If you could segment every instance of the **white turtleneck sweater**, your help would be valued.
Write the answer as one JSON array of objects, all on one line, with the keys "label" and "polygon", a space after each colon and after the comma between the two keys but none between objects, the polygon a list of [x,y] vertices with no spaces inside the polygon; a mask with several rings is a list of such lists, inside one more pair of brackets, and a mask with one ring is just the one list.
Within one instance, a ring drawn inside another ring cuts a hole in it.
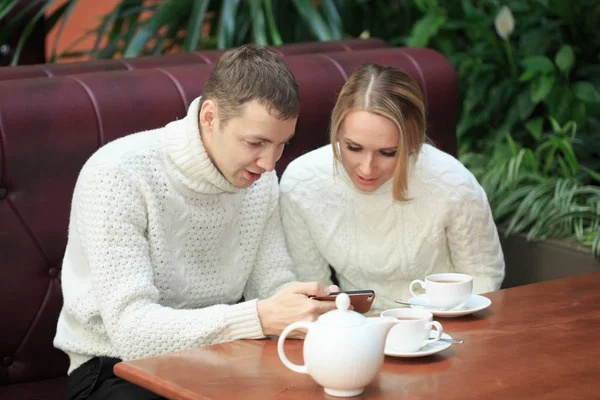
[{"label": "white turtleneck sweater", "polygon": [[416,162],[411,158],[408,181],[408,197],[412,200],[405,202],[395,201],[392,196],[392,178],[372,193],[361,192],[355,187],[341,164],[334,160],[331,146],[326,146],[299,157],[290,164],[281,178],[280,189],[280,205],[288,249],[295,264],[296,274],[301,281],[317,281],[331,285],[329,265],[334,269],[342,290],[373,289],[377,295],[372,310],[379,311],[397,306],[395,299],[406,300],[411,297],[408,289],[411,281],[434,273],[449,272],[465,273],[474,276],[474,293],[490,292],[499,289],[504,276],[504,261],[498,235],[485,193],[472,174],[455,158],[429,145],[424,145]]},{"label": "white turtleneck sweater", "polygon": [[[62,268],[63,306],[59,319],[54,344],[70,356],[69,373],[93,356],[108,356],[128,360],[243,338],[262,338],[263,332],[257,312],[257,298],[266,298],[295,279],[280,222],[276,173],[266,173],[248,189],[237,189],[224,178],[211,162],[202,144],[198,124],[199,98],[191,104],[186,117],[163,128],[126,136],[102,147],[85,164],[78,178],[73,197],[67,246]],[[237,303],[243,296],[247,301]]]}]

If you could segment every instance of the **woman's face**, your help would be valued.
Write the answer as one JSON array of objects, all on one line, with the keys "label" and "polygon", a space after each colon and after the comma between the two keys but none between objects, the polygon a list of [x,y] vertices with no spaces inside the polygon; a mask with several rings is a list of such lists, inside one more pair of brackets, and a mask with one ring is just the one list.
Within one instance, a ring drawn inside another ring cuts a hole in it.
[{"label": "woman's face", "polygon": [[366,192],[373,192],[393,176],[397,160],[396,154],[399,140],[399,133],[395,124],[387,118],[367,111],[353,110],[346,115],[339,128],[338,137],[342,162],[345,170],[356,187],[360,190]]}]

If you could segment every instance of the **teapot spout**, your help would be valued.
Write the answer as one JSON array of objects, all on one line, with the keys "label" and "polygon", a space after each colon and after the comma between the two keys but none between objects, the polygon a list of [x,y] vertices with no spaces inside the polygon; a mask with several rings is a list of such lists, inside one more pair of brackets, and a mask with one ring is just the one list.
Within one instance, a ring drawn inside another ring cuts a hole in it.
[{"label": "teapot spout", "polygon": [[397,319],[392,317],[374,317],[369,319],[369,324],[372,328],[374,330],[374,334],[383,337],[387,336],[388,332],[397,321]]}]

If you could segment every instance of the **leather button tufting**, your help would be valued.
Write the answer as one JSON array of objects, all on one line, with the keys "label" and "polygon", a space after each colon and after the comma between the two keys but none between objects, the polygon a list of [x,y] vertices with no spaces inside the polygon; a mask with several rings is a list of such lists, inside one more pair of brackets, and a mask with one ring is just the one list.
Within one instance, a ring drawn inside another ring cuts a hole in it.
[{"label": "leather button tufting", "polygon": [[5,188],[0,187],[0,199],[4,199],[8,194],[8,190]]},{"label": "leather button tufting", "polygon": [[58,269],[54,267],[53,267],[51,268],[50,268],[48,272],[51,278],[52,276],[53,278],[57,276],[58,274]]},{"label": "leather button tufting", "polygon": [[3,364],[5,367],[9,367],[13,362],[13,358],[9,356],[5,356],[3,360]]}]

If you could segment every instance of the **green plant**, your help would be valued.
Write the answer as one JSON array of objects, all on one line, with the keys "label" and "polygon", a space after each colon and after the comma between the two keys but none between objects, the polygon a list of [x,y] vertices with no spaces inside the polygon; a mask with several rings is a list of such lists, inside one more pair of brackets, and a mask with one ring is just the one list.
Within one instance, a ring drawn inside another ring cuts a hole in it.
[{"label": "green plant", "polygon": [[[600,23],[600,3],[594,0],[575,0],[567,2],[551,0],[508,1],[484,0],[473,2],[467,0],[448,2],[431,0],[422,2],[425,15],[414,27],[410,43],[434,47],[448,56],[457,68],[462,90],[462,114],[458,130],[461,153],[469,150],[488,151],[498,144],[508,131],[518,142],[529,140],[525,125],[529,119],[553,115],[560,123],[575,120],[583,133],[600,131],[598,116],[600,109],[600,95],[597,89],[600,85],[600,71],[598,53],[600,46],[600,33],[596,28]],[[508,5],[515,17],[515,31],[505,40],[494,32],[494,21],[504,3]],[[436,21],[419,30],[423,21]],[[442,7],[453,3],[455,7]]]},{"label": "green plant", "polygon": [[572,120],[561,126],[555,119],[549,118],[553,131],[543,135],[534,135],[535,147],[530,148],[518,145],[508,133],[507,140],[495,150],[491,158],[479,153],[467,153],[463,157],[486,191],[496,221],[506,235],[525,233],[528,239],[560,238],[577,241],[584,246],[591,247],[596,258],[600,259],[600,187],[582,184],[584,173],[594,180],[600,181],[600,174],[587,169],[581,170],[572,145],[577,141],[576,135],[577,125]]},{"label": "green plant", "polygon": [[[51,14],[45,17],[46,12],[55,4],[57,0],[32,0],[26,3],[18,0],[2,0],[0,3],[0,46],[7,43],[9,39],[18,28],[23,28],[11,58],[11,65],[17,65],[23,47],[36,25],[41,19],[45,18],[45,29],[47,33],[57,26],[58,32],[52,50],[53,57],[56,53],[56,46],[58,39],[78,0],[67,0]],[[33,17],[29,16],[33,13]]]},{"label": "green plant", "polygon": [[[249,42],[262,45],[319,40],[329,40],[370,35],[388,39],[392,45],[406,42],[412,24],[421,15],[412,0],[317,0],[296,0],[284,1],[262,0],[121,0],[113,10],[102,18],[94,28],[89,30],[86,36],[74,41],[64,53],[53,52],[49,62],[90,55],[92,59],[164,54],[175,51],[195,51],[204,49],[227,48]],[[52,21],[66,21],[79,0],[69,0],[67,6],[51,17]],[[73,51],[82,41],[90,36],[94,38],[94,46],[82,51]],[[32,0],[31,3],[48,8],[57,0]],[[25,41],[29,33],[26,29],[20,37]],[[32,20],[33,24],[42,17],[43,13]],[[2,17],[3,5],[0,5],[0,21]],[[18,53],[13,59],[13,64],[18,61]],[[18,0],[4,0],[14,4]]]},{"label": "green plant", "polygon": [[408,44],[432,47],[444,53],[455,65],[460,79],[462,112],[458,127],[459,157],[481,182],[488,195],[496,222],[506,234],[525,233],[529,239],[560,238],[574,240],[593,249],[595,255],[599,258],[600,236],[600,139],[600,66],[600,33],[597,29],[600,23],[600,3],[594,0],[480,0],[475,2],[466,0],[422,0],[417,2],[424,16],[413,26]]}]

